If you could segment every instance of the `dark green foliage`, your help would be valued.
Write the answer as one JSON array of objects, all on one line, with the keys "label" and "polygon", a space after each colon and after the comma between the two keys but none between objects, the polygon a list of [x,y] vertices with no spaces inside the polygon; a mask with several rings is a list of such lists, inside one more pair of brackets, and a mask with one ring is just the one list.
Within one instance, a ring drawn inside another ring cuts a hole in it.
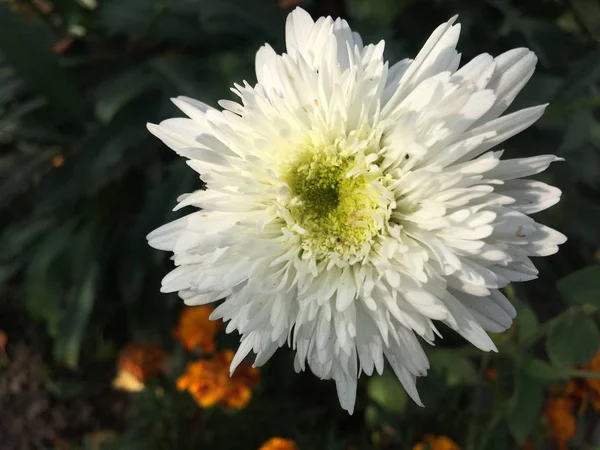
[{"label": "dark green foliage", "polygon": [[[179,195],[202,187],[195,173],[148,132],[144,126],[178,114],[168,98],[183,94],[211,103],[233,96],[228,89],[233,82],[255,82],[253,63],[256,50],[265,42],[282,51],[286,11],[273,0],[56,0],[51,11],[44,10],[42,1],[0,1],[0,221],[0,291],[45,344],[39,347],[45,361],[44,388],[60,403],[77,397],[93,403],[108,389],[117,350],[132,339],[161,343],[170,353],[170,369],[144,391],[128,398],[133,414],[111,411],[101,425],[67,429],[71,448],[96,449],[91,432],[110,427],[120,436],[110,449],[255,449],[270,436],[294,437],[301,449],[409,449],[427,433],[449,435],[467,450],[515,448],[530,438],[539,443],[544,433],[540,415],[549,387],[566,380],[595,355],[600,344],[596,310],[600,305],[600,82],[600,4],[594,0],[358,0],[306,1],[303,6],[315,14],[345,14],[365,41],[386,39],[386,56],[392,60],[414,55],[434,28],[457,12],[464,27],[459,45],[465,62],[482,51],[496,55],[510,48],[528,46],[540,57],[537,72],[511,109],[545,103],[551,104],[541,122],[505,144],[507,158],[554,153],[567,159],[539,177],[563,189],[562,203],[539,215],[540,221],[565,232],[570,239],[558,255],[537,262],[541,280],[506,289],[520,312],[515,327],[495,339],[500,353],[485,355],[444,330],[445,339],[429,352],[432,370],[419,384],[426,409],[412,404],[391,374],[360,380],[355,415],[349,416],[338,406],[333,384],[293,372],[291,355],[282,349],[262,371],[262,383],[249,407],[240,413],[199,409],[187,395],[176,390],[175,381],[189,358],[171,339],[181,301],[159,293],[160,281],[170,266],[165,255],[147,247],[145,234],[177,215],[170,211]],[[30,334],[1,321],[1,329],[10,330],[9,343]],[[580,431],[572,448],[589,449],[590,435]],[[220,348],[237,346],[236,336],[221,336]],[[484,376],[490,366],[498,374],[494,382]]]}]

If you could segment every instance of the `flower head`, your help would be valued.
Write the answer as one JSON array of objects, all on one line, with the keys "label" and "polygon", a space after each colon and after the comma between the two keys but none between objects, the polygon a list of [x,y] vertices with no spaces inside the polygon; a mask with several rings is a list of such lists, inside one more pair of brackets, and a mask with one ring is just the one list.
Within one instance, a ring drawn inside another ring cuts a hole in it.
[{"label": "flower head", "polygon": [[427,434],[429,435],[425,435],[424,441],[417,444],[413,446],[413,450],[460,450],[460,447],[453,440],[448,437],[444,436],[438,436]]},{"label": "flower head", "polygon": [[[585,382],[589,388],[595,398],[600,399],[600,379],[596,378],[588,377],[590,378],[585,378]],[[592,361],[583,368],[585,370],[595,372],[600,372],[600,350],[595,356]]]},{"label": "flower head", "polygon": [[298,450],[296,443],[292,440],[279,437],[272,437],[262,445],[259,450]]},{"label": "flower head", "polygon": [[[597,378],[589,377],[577,378],[569,380],[567,384],[562,387],[558,392],[558,396],[567,397],[573,401],[579,413],[582,413],[589,405],[595,410],[600,412],[600,383]],[[592,360],[587,364],[580,367],[582,372],[590,371],[593,372],[600,372],[600,352],[598,352]]]},{"label": "flower head", "polygon": [[182,343],[183,347],[189,351],[197,349],[204,353],[212,353],[216,350],[215,338],[220,326],[220,321],[212,321],[208,318],[214,309],[206,305],[197,307],[186,307],[182,311],[178,325],[174,332],[175,337]]},{"label": "flower head", "polygon": [[261,366],[285,343],[296,350],[295,370],[309,369],[320,378],[334,378],[342,407],[353,411],[358,374],[382,372],[386,359],[412,398],[420,404],[415,378],[426,374],[429,364],[418,338],[432,344],[438,332],[436,322],[443,322],[484,351],[497,350],[486,332],[501,332],[510,326],[516,310],[499,290],[511,282],[535,279],[537,272],[529,257],[553,254],[566,237],[527,216],[559,202],[560,190],[527,177],[541,172],[559,158],[551,155],[502,160],[502,150],[488,151],[539,120],[546,106],[536,106],[501,116],[533,73],[537,57],[522,47],[495,57],[482,53],[459,69],[460,56],[455,49],[461,27],[452,20],[437,27],[414,60],[406,59],[390,66],[383,56],[384,42],[365,46],[344,20],[327,17],[315,21],[299,7],[288,16],[286,27],[287,54],[279,55],[267,44],[256,55],[257,84],[236,84],[233,91],[241,101],[220,101],[221,111],[184,96],[173,101],[189,118],[169,119],[148,129],[189,162],[202,177],[208,189],[181,196],[178,208],[193,206],[201,209],[149,233],[150,246],[174,252],[175,269],[163,279],[163,292],[178,292],[187,305],[200,305],[223,299],[210,318],[228,321],[227,332],[236,330],[243,335],[231,371],[252,351],[256,354],[255,366]]},{"label": "flower head", "polygon": [[559,450],[566,450],[568,447],[567,443],[575,436],[577,424],[574,411],[575,407],[574,400],[568,397],[555,397],[548,400],[546,404],[545,415],[550,431],[558,446]]},{"label": "flower head", "polygon": [[164,349],[159,345],[143,343],[129,343],[121,352],[117,361],[118,374],[113,383],[116,388],[131,391],[139,391],[143,389],[145,381],[159,374],[163,368],[166,357]]},{"label": "flower head", "polygon": [[241,364],[235,374],[230,377],[229,372],[229,367],[235,353],[229,349],[216,354],[210,359],[203,359],[189,364],[184,374],[181,375],[177,381],[178,390],[187,390],[201,407],[207,408],[219,404],[227,408],[242,409],[249,403],[252,395],[252,389],[258,385],[259,379],[258,370],[245,363]]}]

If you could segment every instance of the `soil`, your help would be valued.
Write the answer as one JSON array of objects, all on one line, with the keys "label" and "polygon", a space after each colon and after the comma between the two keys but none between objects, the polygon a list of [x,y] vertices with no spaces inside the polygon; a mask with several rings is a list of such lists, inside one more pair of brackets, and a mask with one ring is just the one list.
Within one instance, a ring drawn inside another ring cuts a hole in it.
[{"label": "soil", "polygon": [[[89,368],[74,373],[61,371],[48,365],[50,340],[38,325],[27,321],[25,316],[8,302],[6,292],[0,292],[0,333],[5,341],[5,348],[0,348],[0,442],[3,450],[32,450],[54,448],[58,450],[72,448],[71,444],[81,442],[83,435],[91,436],[91,440],[109,438],[123,426],[127,410],[127,403],[124,395],[111,389],[110,382],[113,375],[111,367]],[[51,384],[61,387],[52,389]]]}]

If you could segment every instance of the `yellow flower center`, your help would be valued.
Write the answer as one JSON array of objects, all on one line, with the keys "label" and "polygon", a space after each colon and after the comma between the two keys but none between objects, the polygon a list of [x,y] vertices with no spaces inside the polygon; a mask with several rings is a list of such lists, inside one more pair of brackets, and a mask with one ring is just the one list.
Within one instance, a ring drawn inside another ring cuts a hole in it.
[{"label": "yellow flower center", "polygon": [[319,256],[335,253],[339,255],[354,256],[361,251],[363,245],[368,244],[384,225],[379,218],[384,205],[381,194],[377,188],[377,175],[369,172],[363,155],[353,155],[341,150],[337,143],[320,148],[310,148],[302,150],[291,164],[287,165],[282,172],[283,179],[291,189],[292,199],[288,208],[295,222],[301,228],[303,247]]}]

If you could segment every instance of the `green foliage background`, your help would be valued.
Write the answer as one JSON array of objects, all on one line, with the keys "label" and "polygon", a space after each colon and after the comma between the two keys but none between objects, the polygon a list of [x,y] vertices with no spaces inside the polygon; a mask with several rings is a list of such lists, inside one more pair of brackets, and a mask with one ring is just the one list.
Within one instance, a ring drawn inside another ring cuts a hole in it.
[{"label": "green foliage background", "polygon": [[[408,449],[426,433],[447,434],[466,449],[515,449],[529,439],[543,449],[545,434],[541,411],[550,386],[581,374],[576,366],[589,362],[600,347],[597,309],[600,305],[600,48],[600,3],[596,0],[317,0],[302,3],[314,15],[344,15],[367,42],[385,38],[388,60],[414,56],[432,29],[458,12],[463,28],[459,49],[465,61],[484,51],[496,55],[513,47],[528,46],[539,55],[538,71],[511,109],[550,102],[542,121],[504,145],[509,157],[554,153],[567,159],[539,177],[563,189],[563,202],[538,216],[542,222],[560,230],[570,238],[558,255],[537,261],[540,280],[506,289],[520,313],[514,328],[496,338],[500,354],[482,354],[449,332],[436,348],[428,349],[433,368],[429,377],[418,382],[427,408],[415,407],[389,375],[360,381],[357,411],[350,417],[338,407],[334,386],[308,374],[294,375],[289,351],[280,351],[262,371],[262,384],[249,407],[238,414],[220,410],[200,411],[185,394],[176,392],[174,382],[186,359],[171,337],[181,305],[177,298],[160,294],[159,285],[170,264],[164,255],[147,247],[145,234],[176,215],[170,211],[178,195],[201,187],[193,171],[146,131],[145,124],[180,114],[168,98],[184,94],[214,105],[219,98],[233,98],[228,88],[236,80],[254,81],[254,53],[265,41],[282,51],[287,8],[272,0],[58,0],[50,1],[0,1],[0,285],[0,328],[7,333],[10,344],[34,333],[44,362],[43,386],[57,405],[81,400],[93,403],[108,389],[118,349],[133,339],[162,343],[172,355],[169,371],[144,392],[126,399],[129,413],[110,414],[98,427],[117,430],[118,440],[102,448],[129,449],[254,449],[272,435],[292,437],[302,449]],[[595,449],[591,433],[599,420],[590,413],[582,416],[572,448]],[[96,448],[89,435],[98,429],[65,427],[69,448]],[[221,336],[220,347],[235,347],[236,336]],[[482,375],[490,366],[499,374],[493,384]]]}]

